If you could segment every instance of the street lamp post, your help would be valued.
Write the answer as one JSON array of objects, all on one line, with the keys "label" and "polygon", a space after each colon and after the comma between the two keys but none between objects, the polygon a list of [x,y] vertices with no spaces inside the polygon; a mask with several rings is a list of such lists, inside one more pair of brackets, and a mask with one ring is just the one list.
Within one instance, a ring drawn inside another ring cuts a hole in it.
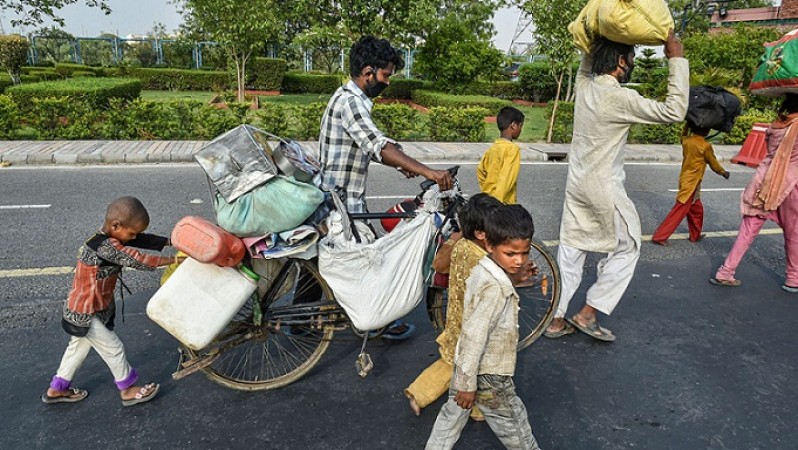
[{"label": "street lamp post", "polygon": [[[688,22],[697,14],[703,10],[708,17],[712,17],[717,9],[721,18],[727,15],[726,5],[730,0],[718,0],[705,3],[699,2],[694,7],[692,3],[686,3],[683,9],[681,19],[681,34],[684,34]],[[688,18],[688,12],[691,8],[695,12]]]}]

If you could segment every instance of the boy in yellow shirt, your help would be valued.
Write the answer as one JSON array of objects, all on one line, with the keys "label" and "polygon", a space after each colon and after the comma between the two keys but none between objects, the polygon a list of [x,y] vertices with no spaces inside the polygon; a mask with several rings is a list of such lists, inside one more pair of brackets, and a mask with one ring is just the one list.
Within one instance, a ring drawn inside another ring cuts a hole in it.
[{"label": "boy in yellow shirt", "polygon": [[519,137],[523,128],[525,117],[521,111],[513,107],[508,106],[501,109],[497,117],[497,124],[500,131],[500,136],[484,154],[476,170],[478,180],[481,191],[494,197],[506,204],[517,204],[517,179],[520,168],[520,147],[512,141]]}]

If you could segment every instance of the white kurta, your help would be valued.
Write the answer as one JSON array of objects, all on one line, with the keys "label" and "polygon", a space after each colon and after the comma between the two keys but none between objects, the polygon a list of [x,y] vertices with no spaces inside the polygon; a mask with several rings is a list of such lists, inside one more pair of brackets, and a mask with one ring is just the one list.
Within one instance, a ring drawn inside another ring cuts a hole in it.
[{"label": "white kurta", "polygon": [[614,251],[618,243],[616,235],[615,212],[616,208],[627,224],[631,235],[640,249],[641,231],[639,216],[625,189],[624,153],[629,130],[632,124],[667,124],[684,120],[688,104],[689,86],[689,64],[685,58],[670,58],[668,94],[664,102],[646,99],[634,90],[622,87],[612,75],[591,75],[592,56],[584,55],[575,82],[574,129],[570,154],[565,199],[560,231],[560,242],[580,250],[605,253]]}]

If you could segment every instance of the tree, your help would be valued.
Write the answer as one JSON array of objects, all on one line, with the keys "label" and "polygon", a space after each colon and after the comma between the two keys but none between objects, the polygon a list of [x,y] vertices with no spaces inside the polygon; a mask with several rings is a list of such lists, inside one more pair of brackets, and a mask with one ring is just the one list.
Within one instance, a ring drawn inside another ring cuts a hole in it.
[{"label": "tree", "polygon": [[494,48],[488,39],[480,37],[469,25],[454,14],[447,14],[429,35],[415,57],[414,69],[423,77],[450,91],[455,91],[480,78],[494,78],[499,70],[504,58],[501,52]]},{"label": "tree", "polygon": [[27,60],[27,56],[29,48],[29,43],[27,39],[18,35],[0,35],[0,66],[5,66],[14,84],[20,84],[20,70]]},{"label": "tree", "polygon": [[[12,26],[34,26],[42,24],[46,19],[50,19],[62,27],[64,26],[64,19],[56,15],[56,11],[70,4],[78,3],[79,0],[0,0],[0,10],[14,13],[20,18],[11,20]],[[85,0],[85,4],[90,7],[99,7],[106,15],[112,13],[105,0]]]},{"label": "tree", "polygon": [[34,33],[35,41],[35,51],[38,53],[37,60],[48,60],[54,62],[59,62],[70,61],[70,56],[73,49],[73,44],[75,36],[55,26],[43,28]]},{"label": "tree", "polygon": [[278,19],[275,15],[278,1],[274,0],[244,2],[235,0],[178,0],[183,7],[182,11],[188,25],[205,34],[212,40],[220,44],[228,56],[235,63],[238,91],[238,102],[244,102],[246,75],[246,64],[254,51],[263,47],[264,43],[276,39],[280,30]]},{"label": "tree", "polygon": [[[693,32],[706,32],[710,25],[711,14],[720,7],[719,4],[710,0],[669,0],[668,5],[674,18],[675,22],[676,31]],[[732,0],[725,2],[722,6],[727,10],[766,7],[772,6],[773,0]]]},{"label": "tree", "polygon": [[547,142],[551,142],[554,125],[565,76],[569,72],[569,87],[573,63],[576,57],[576,52],[571,35],[567,28],[567,24],[576,17],[587,0],[526,0],[521,7],[531,16],[535,26],[533,33],[536,39],[538,48],[547,56],[551,66],[553,76],[557,84],[556,92],[547,134]]},{"label": "tree", "polygon": [[702,33],[690,33],[683,38],[685,56],[690,62],[692,72],[698,72],[714,68],[732,70],[739,74],[738,87],[743,88],[747,87],[758,65],[760,58],[764,52],[763,44],[776,40],[781,36],[782,32],[772,28],[747,26],[735,26],[731,32],[706,34]]}]

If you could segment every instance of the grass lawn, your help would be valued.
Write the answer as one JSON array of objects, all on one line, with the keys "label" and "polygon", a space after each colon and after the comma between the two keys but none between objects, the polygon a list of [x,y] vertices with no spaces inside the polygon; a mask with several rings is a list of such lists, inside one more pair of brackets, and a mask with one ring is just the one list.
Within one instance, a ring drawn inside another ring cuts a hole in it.
[{"label": "grass lawn", "polygon": [[141,90],[141,100],[156,101],[189,100],[208,102],[212,99],[215,93],[210,91],[171,91],[149,90]]},{"label": "grass lawn", "polygon": [[[518,141],[521,142],[529,142],[544,141],[548,125],[545,115],[546,107],[528,107],[517,105],[512,105],[524,113],[525,117],[524,127]],[[496,123],[486,123],[486,141],[492,142],[499,137],[500,134]]]},{"label": "grass lawn", "polygon": [[332,95],[324,94],[283,94],[285,95],[273,96],[259,96],[259,101],[262,103],[267,102],[285,105],[305,105],[313,103],[321,102],[326,104]]}]

